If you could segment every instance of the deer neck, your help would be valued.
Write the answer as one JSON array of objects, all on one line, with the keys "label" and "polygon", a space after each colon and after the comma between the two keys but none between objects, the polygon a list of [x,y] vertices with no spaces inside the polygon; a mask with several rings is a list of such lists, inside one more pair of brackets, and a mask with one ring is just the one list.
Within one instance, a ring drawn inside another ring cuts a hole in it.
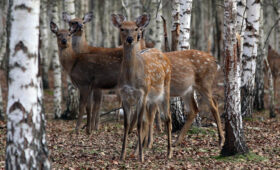
[{"label": "deer neck", "polygon": [[141,64],[138,59],[136,53],[139,51],[140,47],[140,43],[135,43],[137,44],[133,44],[129,45],[125,44],[123,46],[123,58],[121,72],[122,70],[121,77],[121,83],[130,84],[132,84],[136,79],[136,75],[138,71],[138,69]]},{"label": "deer neck", "polygon": [[70,73],[75,62],[75,59],[74,52],[71,45],[69,47],[65,48],[59,48],[59,59],[61,64],[63,68],[68,73]]},{"label": "deer neck", "polygon": [[72,46],[75,53],[79,53],[88,52],[86,51],[88,47],[88,43],[87,43],[84,31],[80,34],[74,34],[72,37]]}]

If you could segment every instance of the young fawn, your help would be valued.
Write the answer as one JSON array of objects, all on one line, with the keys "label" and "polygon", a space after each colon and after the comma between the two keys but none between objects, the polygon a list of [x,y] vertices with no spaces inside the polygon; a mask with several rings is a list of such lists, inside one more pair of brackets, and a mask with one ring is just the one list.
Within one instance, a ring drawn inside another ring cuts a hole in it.
[{"label": "young fawn", "polygon": [[155,49],[149,49],[138,52],[137,51],[140,45],[139,34],[141,34],[141,30],[145,28],[148,24],[150,19],[148,15],[143,15],[137,18],[135,22],[124,21],[125,16],[112,14],[112,21],[113,25],[119,28],[123,49],[123,57],[119,82],[119,86],[124,112],[124,134],[121,159],[125,159],[128,132],[130,124],[129,118],[132,113],[132,106],[136,105],[136,114],[138,117],[137,128],[138,132],[139,152],[139,160],[142,161],[144,160],[142,148],[143,129],[142,125],[143,121],[152,121],[151,114],[158,106],[164,114],[168,132],[168,158],[172,158],[171,145],[171,116],[169,110],[169,96],[171,72],[170,62],[164,54]]},{"label": "young fawn", "polygon": [[[189,114],[185,123],[176,141],[172,146],[176,146],[181,143],[185,133],[188,131],[193,121],[198,113],[198,108],[195,101],[194,96],[194,90],[201,95],[203,100],[209,107],[216,121],[219,135],[219,144],[221,147],[225,140],[221,122],[217,104],[212,95],[212,85],[216,76],[217,70],[217,66],[215,58],[209,54],[201,51],[195,50],[186,50],[182,51],[167,52],[163,53],[169,58],[172,67],[170,89],[170,97],[182,97],[185,105],[185,109]],[[151,148],[153,141],[153,122],[149,124],[148,137],[144,136],[147,141],[145,141],[149,148]],[[130,127],[131,132],[137,119],[135,115]],[[144,42],[141,35],[141,42],[144,43]],[[147,124],[144,125],[147,126]],[[136,151],[137,154],[137,148]]]}]

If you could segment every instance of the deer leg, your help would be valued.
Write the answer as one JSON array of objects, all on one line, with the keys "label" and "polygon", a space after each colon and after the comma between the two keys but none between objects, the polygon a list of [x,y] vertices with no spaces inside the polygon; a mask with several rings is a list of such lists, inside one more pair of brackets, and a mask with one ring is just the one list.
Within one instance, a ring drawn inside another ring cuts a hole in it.
[{"label": "deer leg", "polygon": [[218,109],[218,105],[216,101],[211,97],[209,99],[209,106],[213,116],[214,116],[215,119],[217,124],[217,127],[219,135],[219,143],[220,147],[222,146],[225,141],[225,139],[222,126],[220,117]]},{"label": "deer leg", "polygon": [[130,129],[129,130],[129,134],[132,132],[137,120],[137,116],[138,116],[136,113],[136,111],[133,115],[131,122]]},{"label": "deer leg", "polygon": [[89,135],[91,132],[93,128],[92,119],[93,119],[92,112],[92,92],[91,92],[88,97],[87,102],[86,110],[87,114],[87,134]]},{"label": "deer leg", "polygon": [[[122,105],[121,102],[121,98],[119,93],[117,91],[116,95],[117,95],[118,108],[122,108],[121,107]],[[116,118],[119,123],[120,120],[120,109],[118,109],[116,112]]]},{"label": "deer leg", "polygon": [[131,108],[129,104],[123,102],[124,115],[124,133],[123,142],[121,156],[121,160],[124,160],[126,155],[126,148],[127,142],[128,132],[130,124],[129,118],[131,113]]},{"label": "deer leg", "polygon": [[141,149],[143,149],[142,145],[143,137],[142,131],[143,125],[142,127],[143,118],[146,107],[146,95],[141,102],[141,100],[140,99],[140,103],[137,104],[137,106],[136,110],[138,114],[137,113],[138,117],[137,128],[138,133],[139,151],[139,161],[142,162],[144,161],[143,150]]},{"label": "deer leg", "polygon": [[76,133],[78,133],[80,128],[81,123],[84,111],[86,102],[86,98],[84,94],[83,90],[80,90],[80,98],[79,111],[78,118],[76,126]]},{"label": "deer leg", "polygon": [[157,111],[156,113],[155,120],[156,124],[156,128],[158,132],[162,132],[161,119],[160,115],[161,113]]},{"label": "deer leg", "polygon": [[149,107],[147,115],[148,119],[148,123],[149,127],[148,131],[148,135],[147,140],[148,138],[148,142],[147,144],[148,148],[152,148],[153,140],[153,126],[155,115],[157,112],[157,105],[153,104],[151,105],[149,106],[151,107]]},{"label": "deer leg", "polygon": [[179,145],[181,142],[185,134],[189,129],[196,116],[198,112],[198,110],[194,97],[194,93],[192,92],[191,94],[187,94],[183,99],[186,106],[189,105],[189,109],[188,107],[184,107],[187,109],[185,110],[189,110],[189,114],[185,123],[179,134],[179,135],[176,141],[173,145],[174,147]]},{"label": "deer leg", "polygon": [[[166,95],[164,100],[163,101],[159,106],[160,113],[164,113],[164,118],[167,131],[168,139],[167,152],[168,150],[167,154],[167,158],[172,158],[172,152],[171,143],[171,139],[172,135],[171,137],[172,126],[171,117],[169,101],[169,95]],[[169,94],[168,91],[167,94]]]},{"label": "deer leg", "polygon": [[94,104],[92,114],[93,114],[92,119],[93,117],[92,122],[94,122],[94,130],[98,130],[99,128],[99,112],[101,104],[102,96],[102,91],[98,89],[96,89],[95,91],[94,89],[93,96]]},{"label": "deer leg", "polygon": [[[274,100],[276,101],[277,97],[277,91],[276,87],[277,81],[277,77],[276,75],[273,79],[273,82],[274,86],[273,84],[274,92]],[[275,102],[275,106],[277,103],[277,102]]]}]

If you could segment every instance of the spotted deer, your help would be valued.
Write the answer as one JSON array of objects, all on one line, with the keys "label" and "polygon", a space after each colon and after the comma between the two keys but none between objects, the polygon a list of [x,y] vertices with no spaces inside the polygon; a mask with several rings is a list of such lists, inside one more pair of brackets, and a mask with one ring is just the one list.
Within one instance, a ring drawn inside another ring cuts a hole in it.
[{"label": "spotted deer", "polygon": [[87,131],[89,134],[96,124],[96,114],[100,108],[102,95],[101,90],[104,89],[111,89],[117,86],[118,79],[120,71],[122,52],[119,48],[103,51],[102,55],[94,53],[76,53],[72,47],[72,38],[67,30],[58,30],[58,28],[53,22],[50,25],[52,32],[56,34],[59,48],[60,60],[63,67],[67,72],[71,79],[74,85],[79,89],[80,93],[80,100],[79,113],[77,122],[76,131],[78,132],[82,118],[82,114],[83,114],[86,107],[88,116],[87,123]]},{"label": "spotted deer", "polygon": [[161,52],[156,49],[149,49],[138,51],[137,50],[141,44],[138,37],[139,33],[149,24],[150,17],[145,14],[137,18],[135,22],[125,21],[124,16],[112,14],[111,17],[113,25],[119,29],[123,48],[123,58],[121,66],[121,71],[119,81],[119,86],[124,112],[124,135],[122,148],[121,159],[125,159],[128,131],[130,124],[129,118],[132,113],[132,106],[136,104],[136,114],[138,118],[137,126],[139,149],[139,159],[142,163],[144,159],[142,148],[143,128],[142,124],[144,120],[151,123],[152,112],[158,107],[164,113],[168,134],[168,158],[172,158],[171,145],[171,117],[169,109],[169,93],[170,87],[171,69],[169,59]]},{"label": "spotted deer", "polygon": [[[185,110],[189,113],[186,121],[176,141],[173,146],[180,144],[184,136],[189,129],[193,121],[198,113],[198,108],[194,98],[194,90],[202,96],[203,101],[209,106],[210,110],[216,121],[219,137],[219,144],[221,147],[225,140],[217,103],[214,99],[212,95],[212,86],[214,82],[216,76],[217,70],[217,66],[216,59],[208,53],[196,50],[185,50],[183,51],[176,51],[163,53],[169,58],[172,67],[170,89],[170,97],[182,97],[185,105]],[[153,123],[149,124],[148,137],[144,135],[146,140],[145,143],[150,149],[152,147],[153,139]],[[129,131],[131,131],[138,117],[134,116]],[[141,38],[142,43],[145,43]]]}]

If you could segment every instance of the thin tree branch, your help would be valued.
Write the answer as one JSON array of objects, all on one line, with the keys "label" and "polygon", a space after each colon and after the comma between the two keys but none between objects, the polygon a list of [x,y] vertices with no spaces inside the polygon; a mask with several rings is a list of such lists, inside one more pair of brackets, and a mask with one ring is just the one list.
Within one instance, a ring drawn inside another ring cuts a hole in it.
[{"label": "thin tree branch", "polygon": [[265,41],[263,49],[265,48],[268,40],[272,31],[276,26],[277,24],[280,20],[280,18],[278,18],[275,22],[273,26],[271,28],[269,32]]}]

